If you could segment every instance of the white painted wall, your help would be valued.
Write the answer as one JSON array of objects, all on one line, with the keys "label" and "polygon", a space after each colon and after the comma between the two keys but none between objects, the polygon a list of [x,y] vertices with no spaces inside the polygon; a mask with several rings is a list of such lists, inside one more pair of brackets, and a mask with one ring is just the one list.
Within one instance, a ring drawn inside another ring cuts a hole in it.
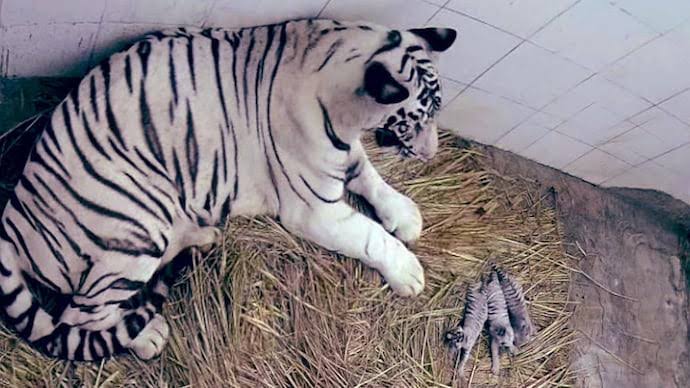
[{"label": "white painted wall", "polygon": [[446,95],[442,123],[459,134],[512,151],[604,186],[626,186],[661,189],[690,204],[690,0],[59,0],[0,0],[0,76],[79,76],[104,56],[145,32],[178,25],[238,27],[279,21],[283,19],[318,16],[345,19],[363,19],[401,28],[428,25],[453,26],[461,33],[458,42],[441,63]]}]

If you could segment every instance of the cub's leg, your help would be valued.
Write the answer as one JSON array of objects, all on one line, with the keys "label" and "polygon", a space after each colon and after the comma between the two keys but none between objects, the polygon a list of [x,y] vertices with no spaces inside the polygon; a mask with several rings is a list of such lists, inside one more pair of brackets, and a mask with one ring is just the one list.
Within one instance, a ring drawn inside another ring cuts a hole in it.
[{"label": "cub's leg", "polygon": [[281,213],[281,223],[288,229],[330,250],[335,251],[347,256],[359,259],[364,263],[380,272],[395,292],[403,296],[413,296],[419,294],[424,287],[424,272],[415,255],[406,248],[400,241],[389,234],[382,226],[356,211],[344,202],[328,203],[312,203],[308,206],[297,199],[290,207],[286,206]]},{"label": "cub's leg", "polygon": [[417,205],[408,197],[398,192],[385,182],[368,159],[360,144],[353,151],[354,158],[348,170],[349,176],[346,177],[346,188],[350,191],[364,197],[375,209],[377,217],[381,220],[383,227],[402,241],[408,243],[416,241],[421,236],[422,226],[422,217]]}]

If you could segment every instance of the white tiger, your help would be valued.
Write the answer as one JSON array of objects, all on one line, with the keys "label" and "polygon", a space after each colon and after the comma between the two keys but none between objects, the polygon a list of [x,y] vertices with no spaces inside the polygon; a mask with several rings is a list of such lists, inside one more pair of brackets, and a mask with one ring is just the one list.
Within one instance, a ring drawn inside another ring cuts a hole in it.
[{"label": "white tiger", "polygon": [[[181,249],[214,243],[227,217],[267,214],[277,217],[285,228],[326,248],[357,259],[380,272],[394,291],[403,296],[417,295],[424,287],[424,272],[416,257],[402,244],[419,238],[423,221],[415,203],[386,184],[367,159],[359,139],[364,130],[376,130],[380,145],[395,146],[402,155],[430,159],[437,150],[437,129],[433,119],[441,104],[438,74],[434,64],[438,53],[450,48],[457,34],[451,29],[430,28],[399,31],[363,23],[344,23],[328,20],[304,20],[244,29],[183,29],[151,34],[125,51],[115,54],[92,70],[53,112],[31,155],[0,221],[0,301],[8,324],[42,352],[65,359],[95,360],[130,349],[145,360],[161,353],[170,331],[159,311],[170,285],[166,273]],[[352,209],[343,199],[344,189],[362,195],[374,206],[382,226]],[[58,310],[49,314],[27,287],[31,279],[57,295]]]}]

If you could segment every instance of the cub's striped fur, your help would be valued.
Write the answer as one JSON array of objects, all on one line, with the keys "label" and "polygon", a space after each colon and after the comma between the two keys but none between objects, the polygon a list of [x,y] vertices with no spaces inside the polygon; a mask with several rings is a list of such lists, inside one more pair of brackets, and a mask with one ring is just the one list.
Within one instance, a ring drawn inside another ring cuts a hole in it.
[{"label": "cub's striped fur", "polygon": [[[363,23],[343,23],[327,20],[304,20],[235,30],[212,28],[202,30],[180,29],[150,35],[92,69],[62,103],[54,110],[0,219],[0,304],[8,325],[44,353],[66,359],[95,360],[130,349],[143,359],[160,354],[170,331],[159,311],[171,282],[163,272],[183,248],[213,244],[227,217],[266,214],[278,217],[286,229],[336,252],[358,259],[381,272],[393,290],[402,295],[417,295],[425,284],[420,262],[402,243],[419,237],[422,219],[415,204],[385,183],[368,160],[359,139],[364,130],[376,130],[381,144],[395,146],[402,155],[430,159],[438,147],[434,117],[442,102],[435,58],[455,41],[454,30],[432,28],[398,31]],[[381,225],[355,211],[342,200],[345,189],[363,196],[374,206]],[[27,287],[31,278],[55,294],[61,308],[50,315]]]},{"label": "cub's striped fur", "polygon": [[447,332],[445,336],[445,341],[459,352],[459,364],[458,369],[461,376],[472,349],[480,335],[488,315],[488,302],[487,297],[481,281],[468,287],[464,315],[461,323],[455,328]]},{"label": "cub's striped fur", "polygon": [[488,279],[484,283],[484,287],[488,302],[488,327],[492,360],[492,373],[498,373],[500,364],[500,348],[508,349],[512,354],[515,350],[514,341],[514,333],[510,321],[506,301],[502,290],[495,272],[493,270],[489,275]]},{"label": "cub's striped fur", "polygon": [[514,331],[515,341],[515,345],[519,347],[526,343],[535,333],[534,327],[531,321],[527,307],[522,287],[513,276],[495,266],[494,270],[496,274],[505,298],[511,325]]}]

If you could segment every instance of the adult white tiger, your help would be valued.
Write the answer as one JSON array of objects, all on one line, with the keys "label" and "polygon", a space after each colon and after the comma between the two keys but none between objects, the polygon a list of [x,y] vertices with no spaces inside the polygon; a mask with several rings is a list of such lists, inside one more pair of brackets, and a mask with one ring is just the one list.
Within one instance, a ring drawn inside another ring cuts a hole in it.
[{"label": "adult white tiger", "polygon": [[[405,156],[432,157],[438,145],[434,116],[440,106],[440,86],[433,60],[456,40],[454,30],[430,28],[398,32],[375,25],[324,20],[305,20],[237,30],[209,29],[194,31],[183,29],[153,34],[95,67],[53,112],[2,215],[0,226],[0,300],[7,322],[37,348],[52,356],[78,360],[93,360],[131,349],[144,360],[160,353],[168,337],[168,326],[159,311],[168,289],[164,270],[184,247],[213,244],[223,223],[229,216],[267,214],[276,216],[286,228],[331,250],[356,258],[381,272],[394,291],[405,296],[417,295],[424,287],[423,270],[415,256],[402,244],[420,237],[422,219],[415,203],[386,184],[368,161],[359,139],[364,129],[376,129],[380,145],[394,145]],[[26,287],[29,278],[63,296],[63,307],[52,317]],[[374,206],[382,226],[352,209],[342,200],[345,189],[363,196]]]}]

